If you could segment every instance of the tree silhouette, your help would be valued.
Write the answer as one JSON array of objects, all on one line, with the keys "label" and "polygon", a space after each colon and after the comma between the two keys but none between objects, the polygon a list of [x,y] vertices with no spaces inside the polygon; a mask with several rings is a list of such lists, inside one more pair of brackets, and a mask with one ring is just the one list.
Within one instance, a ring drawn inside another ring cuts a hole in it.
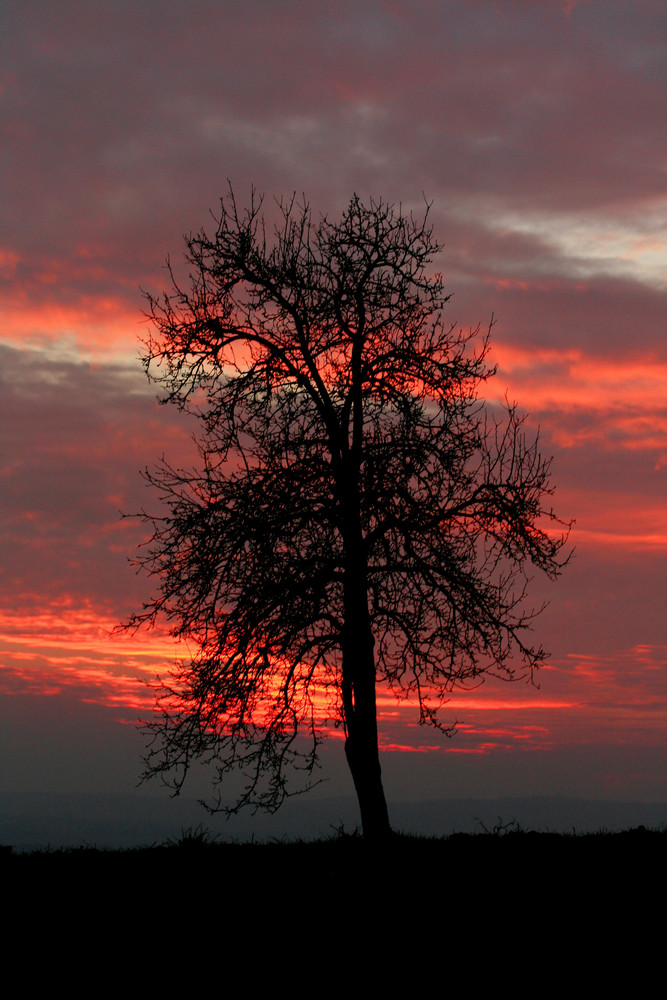
[{"label": "tree silhouette", "polygon": [[[279,224],[268,233],[257,193],[241,211],[230,188],[211,236],[203,231],[186,239],[190,275],[185,289],[170,270],[172,289],[158,298],[148,296],[152,324],[143,363],[164,399],[199,417],[199,468],[175,469],[165,462],[147,476],[164,501],[162,516],[143,514],[154,530],[139,561],[158,579],[159,593],[129,624],[169,620],[174,635],[188,640],[197,653],[177,666],[159,696],[146,772],[180,787],[194,759],[215,763],[216,808],[277,807],[293,789],[287,781],[293,767],[305,769],[304,786],[310,786],[327,721],[342,726],[365,837],[380,838],[390,831],[379,760],[375,689],[378,682],[418,705],[419,721],[442,728],[437,709],[454,687],[493,672],[508,679],[532,673],[546,654],[524,638],[536,611],[524,606],[527,571],[532,566],[555,578],[564,564],[567,527],[550,508],[550,468],[513,405],[489,408],[477,395],[494,371],[487,358],[489,336],[443,323],[443,279],[427,269],[438,249],[427,215],[419,220],[382,201],[352,200],[340,220],[314,219],[308,206],[294,199],[279,203]],[[223,806],[219,783],[238,768],[247,782],[235,806]]]}]

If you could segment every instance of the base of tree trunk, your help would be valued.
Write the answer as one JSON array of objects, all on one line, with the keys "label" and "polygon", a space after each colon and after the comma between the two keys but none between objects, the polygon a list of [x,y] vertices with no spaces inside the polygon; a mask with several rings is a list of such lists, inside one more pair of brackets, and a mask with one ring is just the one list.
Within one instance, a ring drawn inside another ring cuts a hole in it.
[{"label": "base of tree trunk", "polygon": [[387,806],[381,778],[381,770],[375,749],[375,760],[368,760],[368,755],[359,754],[352,740],[348,738],[345,745],[346,756],[353,779],[360,809],[363,838],[370,842],[378,842],[386,840],[391,837],[393,832],[390,825]]}]

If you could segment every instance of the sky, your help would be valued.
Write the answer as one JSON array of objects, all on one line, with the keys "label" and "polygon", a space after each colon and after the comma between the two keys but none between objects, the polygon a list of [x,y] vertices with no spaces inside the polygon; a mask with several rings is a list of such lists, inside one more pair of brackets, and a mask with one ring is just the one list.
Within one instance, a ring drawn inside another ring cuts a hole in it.
[{"label": "sky", "polygon": [[[383,767],[390,802],[462,795],[557,795],[667,803],[667,632],[664,613],[667,553],[667,9],[662,0],[355,0],[223,0],[1,1],[0,6],[0,561],[0,792],[134,792],[144,743],[135,721],[151,712],[150,680],[179,654],[166,633],[111,634],[152,592],[128,561],[146,533],[138,522],[119,516],[152,503],[139,471],[165,455],[177,463],[191,458],[193,425],[157,402],[139,364],[145,292],[166,288],[165,257],[180,258],[185,234],[205,227],[230,182],[242,203],[254,186],[268,197],[303,192],[316,213],[340,214],[355,191],[420,211],[426,198],[442,251],[435,264],[452,294],[447,318],[465,328],[494,319],[493,358],[499,369],[488,393],[516,399],[552,456],[556,511],[575,520],[573,561],[556,585],[535,579],[531,596],[549,602],[534,636],[552,653],[535,686],[495,682],[453,695],[443,717],[459,726],[448,741],[417,725],[414,710],[379,696]],[[352,792],[335,740],[325,754],[329,791]],[[160,794],[151,784],[136,795]]]}]

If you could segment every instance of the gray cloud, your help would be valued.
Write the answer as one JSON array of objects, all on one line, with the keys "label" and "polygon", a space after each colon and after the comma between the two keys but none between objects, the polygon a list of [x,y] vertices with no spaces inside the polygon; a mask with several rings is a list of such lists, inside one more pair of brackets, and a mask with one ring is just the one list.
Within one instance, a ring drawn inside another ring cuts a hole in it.
[{"label": "gray cloud", "polygon": [[0,466],[0,532],[3,554],[3,604],[13,609],[23,601],[29,608],[64,595],[81,602],[96,601],[103,605],[138,597],[143,581],[138,582],[126,561],[146,532],[138,522],[121,520],[120,513],[133,513],[145,506],[157,509],[157,498],[147,495],[139,472],[167,450],[175,462],[191,458],[188,424],[174,412],[158,406],[139,369],[109,364],[94,370],[89,363],[57,359],[0,345],[0,423],[2,444]]},{"label": "gray cloud", "polygon": [[[568,17],[562,4],[495,3],[483,0],[463,5],[451,3],[237,3],[7,3],[3,6],[2,101],[7,147],[3,183],[7,192],[0,246],[18,254],[17,282],[40,300],[70,300],[77,294],[103,295],[106,290],[134,305],[136,285],[149,281],[181,232],[204,222],[228,175],[242,191],[254,182],[270,193],[304,189],[319,208],[338,209],[353,189],[411,202],[424,190],[444,206],[476,198],[476,226],[484,231],[486,214],[504,204],[522,212],[639,205],[664,195],[665,53],[659,42],[667,27],[667,15],[656,6],[611,0],[576,6]],[[532,249],[548,271],[552,254],[535,242]]]}]

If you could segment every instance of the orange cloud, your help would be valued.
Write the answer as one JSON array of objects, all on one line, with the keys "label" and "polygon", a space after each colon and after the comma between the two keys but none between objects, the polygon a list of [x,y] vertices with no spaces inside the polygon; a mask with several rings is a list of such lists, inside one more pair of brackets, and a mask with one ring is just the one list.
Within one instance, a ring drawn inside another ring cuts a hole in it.
[{"label": "orange cloud", "polygon": [[74,304],[61,304],[47,301],[41,304],[34,304],[29,293],[9,297],[3,303],[3,321],[1,335],[2,341],[29,349],[50,347],[63,356],[79,360],[91,358],[98,360],[116,358],[130,359],[138,355],[139,341],[147,331],[141,314],[141,302],[138,294],[136,309],[128,308],[127,304],[111,295],[81,295]]},{"label": "orange cloud", "polygon": [[[493,346],[493,355],[500,368],[496,382],[508,383],[509,398],[517,397],[522,407],[535,413],[554,408],[567,410],[580,408],[603,411],[630,422],[643,421],[642,428],[646,431],[646,414],[657,415],[660,441],[667,441],[667,362],[652,356],[631,359],[624,357],[606,358],[576,350],[539,349],[501,343]],[[628,407],[639,412],[627,414]]]}]

